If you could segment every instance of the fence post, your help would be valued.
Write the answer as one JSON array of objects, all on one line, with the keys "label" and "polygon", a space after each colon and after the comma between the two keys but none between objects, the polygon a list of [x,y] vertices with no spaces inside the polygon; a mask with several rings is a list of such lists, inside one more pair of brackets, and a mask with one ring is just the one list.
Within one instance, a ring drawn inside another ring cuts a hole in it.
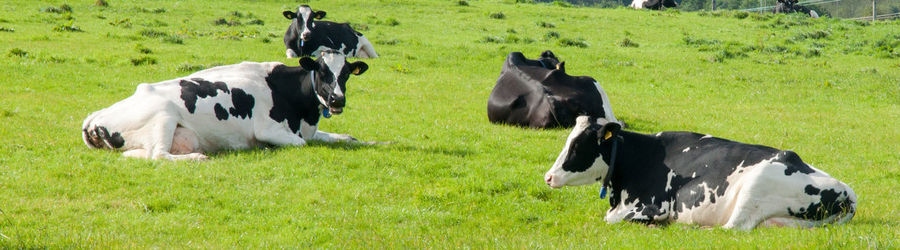
[{"label": "fence post", "polygon": [[872,0],[872,22],[875,22],[876,20],[876,0]]},{"label": "fence post", "polygon": [[716,9],[716,0],[712,0],[712,11],[715,11]]}]

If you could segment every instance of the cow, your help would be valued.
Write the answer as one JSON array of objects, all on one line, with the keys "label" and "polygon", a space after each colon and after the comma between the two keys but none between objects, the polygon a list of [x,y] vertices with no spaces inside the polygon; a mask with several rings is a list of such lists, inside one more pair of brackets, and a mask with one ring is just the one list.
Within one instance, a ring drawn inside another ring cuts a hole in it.
[{"label": "cow", "polygon": [[627,221],[664,225],[671,222],[692,223],[704,226],[718,226],[739,230],[750,230],[757,227],[778,226],[811,227],[832,223],[841,224],[848,222],[854,216],[856,205],[856,195],[848,185],[803,162],[796,153],[759,145],[746,144],[692,132],[663,132],[655,134],[644,134],[625,131],[619,123],[595,117],[580,116],[556,161],[544,177],[546,183],[552,188],[602,183],[601,199],[608,188],[610,207],[604,219],[609,223]]},{"label": "cow", "polygon": [[364,62],[348,63],[340,52],[324,51],[316,61],[306,56],[299,60],[300,66],[292,67],[279,62],[248,62],[211,68],[183,77],[150,84],[139,84],[133,95],[106,108],[90,114],[83,122],[82,135],[84,143],[91,148],[124,151],[123,155],[127,157],[178,160],[201,160],[209,158],[204,153],[226,150],[285,145],[300,146],[311,140],[330,142],[341,141],[356,142],[355,138],[345,134],[336,134],[319,131],[317,125],[322,115],[327,118],[334,114],[340,114],[345,106],[346,83],[350,74],[359,75],[369,68]]},{"label": "cow", "polygon": [[565,73],[565,63],[560,61],[551,50],[542,52],[540,57],[534,60],[526,59],[521,52],[512,52],[508,54],[496,84],[491,93],[487,105],[487,114],[490,122],[535,128],[572,127],[578,115],[591,115],[605,118],[609,120],[617,121],[610,106],[609,99],[604,90],[593,78],[586,76],[571,76]]},{"label": "cow", "polygon": [[346,23],[337,23],[326,21],[316,21],[313,19],[321,19],[325,17],[326,11],[313,11],[309,5],[299,5],[297,12],[287,11],[283,12],[284,17],[292,21],[285,34],[284,39],[285,46],[287,47],[286,54],[287,58],[316,55],[324,50],[332,50],[339,51],[347,57],[370,58],[377,58],[378,56],[369,40],[360,33],[356,31]]},{"label": "cow", "polygon": [[798,0],[777,0],[776,6],[774,8],[772,12],[777,14],[780,13],[792,13],[796,12],[806,14],[813,18],[820,18],[817,12],[806,7],[798,4]]},{"label": "cow", "polygon": [[673,0],[633,0],[629,6],[635,9],[646,9],[659,10],[663,7],[669,8],[673,8],[678,6],[677,2]]}]

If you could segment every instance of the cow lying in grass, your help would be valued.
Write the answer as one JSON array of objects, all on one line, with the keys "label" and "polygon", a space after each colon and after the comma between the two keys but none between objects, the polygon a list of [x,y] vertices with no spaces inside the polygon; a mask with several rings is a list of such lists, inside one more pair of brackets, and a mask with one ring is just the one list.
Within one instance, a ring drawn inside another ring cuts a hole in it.
[{"label": "cow lying in grass", "polygon": [[812,227],[830,223],[841,224],[851,220],[856,210],[856,196],[851,188],[822,171],[804,163],[796,153],[759,145],[746,144],[689,132],[663,132],[652,135],[623,131],[620,124],[602,119],[580,116],[564,147],[553,166],[545,175],[545,182],[552,187],[583,185],[599,182],[603,183],[602,198],[608,188],[610,207],[605,218],[608,223],[632,221],[656,224],[679,222],[746,230],[761,226],[779,226]]},{"label": "cow lying in grass", "polygon": [[636,9],[646,9],[659,10],[663,7],[669,8],[673,8],[678,6],[677,2],[673,0],[633,0],[629,7]]},{"label": "cow lying in grass", "polygon": [[487,114],[490,122],[537,128],[564,127],[571,127],[578,115],[589,115],[602,117],[615,121],[609,99],[604,90],[593,78],[586,76],[570,76],[565,71],[564,62],[560,62],[552,52],[548,50],[542,53],[540,58],[533,60],[525,58],[521,52],[511,52],[505,61],[496,84],[489,97],[487,105]]},{"label": "cow lying in grass", "polygon": [[106,108],[88,115],[83,124],[83,140],[88,147],[124,151],[123,155],[129,157],[178,160],[187,159],[199,160],[208,158],[203,154],[222,150],[251,148],[260,146],[303,145],[309,140],[332,141],[356,141],[352,136],[328,133],[316,130],[321,115],[341,114],[345,105],[346,82],[351,74],[360,75],[369,67],[363,62],[348,63],[341,53],[326,51],[316,60],[306,57],[300,59],[300,67],[291,67],[278,62],[255,63],[249,62],[206,69],[184,77],[151,84],[140,84],[133,95]]},{"label": "cow lying in grass", "polygon": [[323,19],[327,13],[323,11],[314,11],[307,5],[299,5],[297,12],[285,11],[282,13],[286,18],[292,20],[292,22],[285,33],[284,42],[287,48],[286,55],[289,58],[316,55],[324,50],[334,50],[343,54],[348,57],[371,58],[377,58],[378,56],[369,40],[359,32],[355,30],[346,23],[337,23],[326,21],[316,21],[313,19]]},{"label": "cow lying in grass", "polygon": [[797,0],[778,0],[775,7],[773,9],[773,13],[802,13],[808,15],[813,18],[820,18],[817,12],[813,10],[799,4]]}]

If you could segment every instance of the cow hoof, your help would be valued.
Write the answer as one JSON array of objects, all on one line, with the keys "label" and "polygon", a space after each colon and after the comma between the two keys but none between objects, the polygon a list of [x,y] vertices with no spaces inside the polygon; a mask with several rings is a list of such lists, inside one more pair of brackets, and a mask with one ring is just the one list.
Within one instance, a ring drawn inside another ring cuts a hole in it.
[{"label": "cow hoof", "polygon": [[188,158],[195,161],[205,161],[209,159],[209,157],[203,154],[199,153],[190,153],[192,154],[188,154]]},{"label": "cow hoof", "polygon": [[359,142],[359,140],[349,135],[345,134],[340,134],[338,140],[342,141],[353,142]]}]

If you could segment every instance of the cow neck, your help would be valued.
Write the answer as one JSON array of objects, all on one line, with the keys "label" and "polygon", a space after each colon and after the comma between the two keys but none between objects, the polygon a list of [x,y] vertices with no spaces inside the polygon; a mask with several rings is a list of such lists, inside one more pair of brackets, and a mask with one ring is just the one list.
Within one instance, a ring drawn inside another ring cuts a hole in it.
[{"label": "cow neck", "polygon": [[[559,120],[556,110],[556,106],[551,97],[554,95],[553,91],[547,86],[541,83],[541,87],[542,87],[545,94],[544,98],[547,103],[549,107],[550,114],[557,126],[563,127],[563,124]],[[547,81],[547,77],[548,79],[553,74],[553,70],[550,70],[550,73],[545,76],[543,80],[539,80],[539,82]],[[544,63],[539,60],[543,66]]]},{"label": "cow neck", "polygon": [[554,120],[557,126],[563,126],[559,121],[558,117],[556,113],[555,106],[553,102],[549,96],[553,94],[549,90],[545,90],[548,94],[544,96],[545,101],[548,103],[550,114]]},{"label": "cow neck", "polygon": [[613,138],[613,142],[610,157],[610,162],[608,166],[607,172],[604,179],[600,193],[600,198],[602,199],[606,198],[607,188],[610,184],[610,180],[612,179],[612,175],[614,171],[617,154],[619,138],[617,136]]},{"label": "cow neck", "polygon": [[315,74],[315,70],[311,70],[310,73],[310,80],[313,94],[316,96],[322,106],[320,106],[320,109],[328,107],[327,106],[326,102],[327,103],[324,99],[324,98],[319,95],[316,88]]}]

